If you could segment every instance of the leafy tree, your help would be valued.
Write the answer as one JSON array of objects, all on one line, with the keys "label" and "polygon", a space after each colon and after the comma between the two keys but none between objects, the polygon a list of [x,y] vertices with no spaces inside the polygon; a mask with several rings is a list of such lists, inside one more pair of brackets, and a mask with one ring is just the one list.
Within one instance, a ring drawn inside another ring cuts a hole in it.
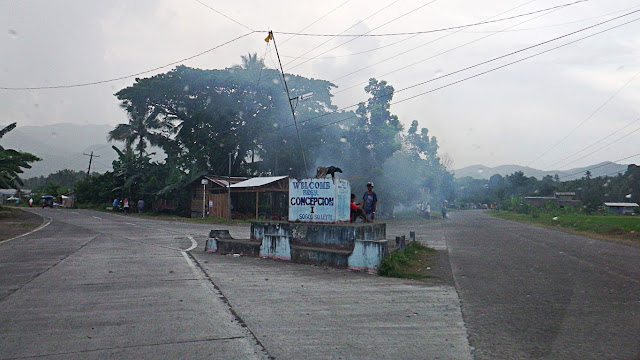
[{"label": "leafy tree", "polygon": [[390,104],[393,97],[394,88],[385,81],[378,81],[372,77],[364,90],[371,95],[367,103],[360,103],[356,112],[355,124],[349,130],[349,140],[352,145],[353,155],[359,161],[358,172],[363,175],[365,179],[374,179],[383,175],[382,166],[396,151],[400,150],[401,146],[399,134],[402,130],[402,126],[397,116],[390,113]]},{"label": "leafy tree", "polygon": [[[134,85],[119,91],[116,95],[127,109],[145,109],[144,114],[153,114],[162,125],[159,132],[166,140],[157,142],[168,155],[167,162],[185,171],[195,164],[198,170],[220,173],[227,173],[229,153],[232,158],[232,174],[237,175],[250,175],[275,171],[273,164],[277,163],[291,175],[305,175],[299,144],[291,116],[287,95],[283,89],[279,74],[276,70],[263,68],[263,62],[250,54],[242,59],[244,65],[222,70],[202,70],[179,66],[175,70],[146,79],[137,79]],[[295,110],[300,120],[315,117],[313,125],[322,124],[324,119],[317,117],[335,109],[330,100],[330,89],[335,86],[327,81],[307,79],[299,76],[287,75],[292,95],[313,92],[313,98],[299,103]],[[314,149],[322,145],[323,140],[338,141],[335,137],[317,137],[327,131],[312,132],[305,129],[311,126],[311,120],[301,121],[301,136],[305,155],[313,162]],[[257,167],[250,160],[261,161],[262,166]]]},{"label": "leafy tree", "polygon": [[29,178],[24,180],[24,186],[30,189],[35,190],[42,188],[48,185],[57,185],[63,188],[73,189],[78,182],[87,177],[86,172],[67,169],[63,169],[44,177],[44,176]]},{"label": "leafy tree", "polygon": [[93,174],[89,177],[82,180],[77,183],[75,188],[77,203],[99,205],[110,204],[114,197],[119,197],[119,194],[114,193],[114,181],[113,172],[106,172],[103,174]]},{"label": "leafy tree", "polygon": [[[29,153],[17,151],[12,149],[6,149],[0,145],[0,188],[19,188],[23,183],[19,176],[19,174],[23,173],[23,169],[27,169],[31,168],[30,163],[41,160],[36,156]],[[15,122],[0,130],[0,139],[7,133],[14,129],[17,126]]]}]

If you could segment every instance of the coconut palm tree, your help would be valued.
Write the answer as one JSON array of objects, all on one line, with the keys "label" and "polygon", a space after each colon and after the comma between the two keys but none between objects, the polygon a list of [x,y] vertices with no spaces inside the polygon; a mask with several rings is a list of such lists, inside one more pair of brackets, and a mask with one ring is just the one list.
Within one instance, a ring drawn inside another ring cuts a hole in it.
[{"label": "coconut palm tree", "polygon": [[259,59],[257,53],[250,54],[249,52],[247,56],[241,56],[242,63],[242,67],[245,69],[250,70],[259,70],[266,67],[265,66],[264,59]]},{"label": "coconut palm tree", "polygon": [[120,106],[126,110],[129,117],[129,123],[116,125],[118,126],[108,133],[108,141],[123,141],[125,144],[125,152],[131,152],[135,143],[135,149],[140,157],[142,157],[147,146],[147,142],[152,145],[160,145],[165,138],[160,133],[153,131],[169,127],[170,125],[161,121],[158,116],[161,112],[156,109],[148,110],[144,112],[135,107],[129,103],[124,103]]}]

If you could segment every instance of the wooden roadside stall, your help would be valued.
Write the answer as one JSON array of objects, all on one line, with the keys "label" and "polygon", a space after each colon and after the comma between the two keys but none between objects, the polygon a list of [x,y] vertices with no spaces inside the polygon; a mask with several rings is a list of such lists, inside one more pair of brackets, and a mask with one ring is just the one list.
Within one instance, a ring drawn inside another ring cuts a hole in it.
[{"label": "wooden roadside stall", "polygon": [[288,203],[289,181],[288,176],[275,176],[273,177],[258,177],[239,182],[231,185],[231,192],[234,215],[241,216],[248,218],[253,217],[257,219],[261,218],[265,220],[285,220],[288,215]]},{"label": "wooden roadside stall", "polygon": [[233,185],[248,179],[245,177],[232,177],[212,175],[205,175],[195,180],[190,184],[191,194],[190,200],[191,218],[206,217],[213,217],[228,218],[228,194],[227,190],[229,182]]}]

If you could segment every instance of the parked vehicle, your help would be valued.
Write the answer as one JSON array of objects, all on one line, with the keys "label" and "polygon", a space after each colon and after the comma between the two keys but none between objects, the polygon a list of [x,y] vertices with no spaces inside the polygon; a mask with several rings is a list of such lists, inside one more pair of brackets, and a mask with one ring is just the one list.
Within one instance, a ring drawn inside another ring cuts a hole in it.
[{"label": "parked vehicle", "polygon": [[53,208],[54,202],[54,197],[49,195],[43,195],[41,198],[41,203],[43,208],[47,207],[48,206],[52,208]]}]

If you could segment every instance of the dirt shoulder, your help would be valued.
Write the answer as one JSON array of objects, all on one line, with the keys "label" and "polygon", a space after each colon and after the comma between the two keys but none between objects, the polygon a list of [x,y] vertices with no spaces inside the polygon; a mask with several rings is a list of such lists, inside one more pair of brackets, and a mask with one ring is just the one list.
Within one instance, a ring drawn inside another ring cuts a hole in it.
[{"label": "dirt shoulder", "polygon": [[28,232],[36,228],[42,224],[42,217],[16,207],[0,206],[0,230],[0,241],[10,239]]}]

